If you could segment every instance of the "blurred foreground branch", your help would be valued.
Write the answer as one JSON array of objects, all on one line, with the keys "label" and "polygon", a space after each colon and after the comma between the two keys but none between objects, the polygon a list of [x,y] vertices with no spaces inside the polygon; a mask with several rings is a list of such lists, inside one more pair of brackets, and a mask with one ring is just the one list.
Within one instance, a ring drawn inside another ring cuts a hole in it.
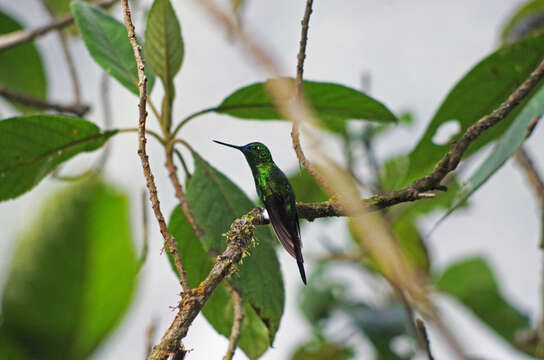
[{"label": "blurred foreground branch", "polygon": [[[48,24],[30,31],[26,30],[23,30],[7,34],[0,36],[0,52],[7,49],[35,39],[48,33],[53,30],[60,29],[73,23],[74,17],[71,13],[53,20],[50,24]],[[94,6],[105,8],[112,6],[112,5],[119,0],[100,0],[93,3]]]}]

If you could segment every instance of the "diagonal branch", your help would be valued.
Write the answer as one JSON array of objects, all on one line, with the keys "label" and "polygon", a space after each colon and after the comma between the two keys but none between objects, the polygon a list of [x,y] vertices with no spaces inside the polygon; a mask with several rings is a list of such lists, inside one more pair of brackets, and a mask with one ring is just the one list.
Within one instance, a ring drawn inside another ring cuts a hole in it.
[{"label": "diagonal branch", "polygon": [[149,158],[146,151],[146,119],[147,117],[146,104],[147,99],[146,86],[147,79],[144,70],[144,63],[141,54],[141,47],[136,39],[134,27],[131,17],[131,12],[128,4],[128,0],[122,0],[122,4],[124,15],[124,21],[137,65],[138,71],[139,107],[139,122],[138,133],[139,143],[138,154],[140,157],[146,182],[150,195],[150,199],[154,213],[159,225],[161,233],[165,241],[165,247],[173,256],[180,279],[181,286],[185,295],[190,294],[191,290],[187,278],[174,238],[168,230],[164,217],[160,208],[160,203],[156,186],[149,162]]},{"label": "diagonal branch", "polygon": [[84,116],[88,112],[90,108],[89,106],[80,103],[66,104],[61,104],[53,102],[49,102],[41,99],[24,94],[19,93],[11,91],[0,85],[0,95],[8,100],[22,105],[29,106],[45,110],[52,110],[63,113],[70,113],[80,117]]},{"label": "diagonal branch", "polygon": [[[0,36],[0,52],[10,48],[24,43],[46,34],[53,30],[60,29],[73,23],[74,17],[71,13],[54,20],[49,24],[30,31],[26,30],[23,30],[7,34]],[[105,8],[112,6],[112,5],[119,0],[100,0],[93,3],[94,6]]]}]

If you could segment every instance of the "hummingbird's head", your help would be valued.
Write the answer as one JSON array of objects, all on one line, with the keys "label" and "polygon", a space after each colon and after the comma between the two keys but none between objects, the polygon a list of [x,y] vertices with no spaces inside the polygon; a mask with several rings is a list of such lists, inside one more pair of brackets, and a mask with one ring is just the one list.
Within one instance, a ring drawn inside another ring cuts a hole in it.
[{"label": "hummingbird's head", "polygon": [[272,158],[270,152],[267,147],[263,144],[259,142],[254,142],[247,144],[243,146],[238,146],[221,142],[220,141],[212,140],[219,144],[235,148],[241,151],[244,155],[249,163],[253,165],[270,162],[272,161]]}]

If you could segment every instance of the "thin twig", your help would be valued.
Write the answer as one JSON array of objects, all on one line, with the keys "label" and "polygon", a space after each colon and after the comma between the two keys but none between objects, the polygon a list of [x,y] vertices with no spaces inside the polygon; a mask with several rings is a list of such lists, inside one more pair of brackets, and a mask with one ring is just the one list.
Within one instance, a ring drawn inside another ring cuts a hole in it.
[{"label": "thin twig", "polygon": [[49,102],[32,96],[15,92],[9,90],[4,87],[0,86],[0,96],[1,96],[11,101],[24,105],[46,110],[53,110],[62,113],[70,113],[80,117],[84,116],[88,112],[90,108],[88,105],[78,103],[68,104],[61,104],[53,102]]},{"label": "thin twig", "polygon": [[517,162],[523,169],[538,199],[540,205],[544,207],[544,182],[542,177],[537,170],[531,157],[527,151],[524,147],[520,147],[515,154],[515,158]]},{"label": "thin twig", "polygon": [[74,101],[75,104],[81,104],[81,89],[80,84],[78,78],[77,71],[70,50],[66,34],[59,30],[58,33],[59,40],[63,51],[73,87]]},{"label": "thin twig", "polygon": [[153,345],[153,340],[157,326],[157,321],[153,319],[146,329],[146,356],[147,356],[151,353]]},{"label": "thin twig", "polygon": [[139,262],[138,270],[142,268],[147,258],[149,246],[149,228],[148,224],[147,203],[147,195],[145,189],[143,189],[141,195],[142,219],[142,250]]},{"label": "thin twig", "polygon": [[434,360],[434,358],[431,351],[430,344],[430,343],[424,323],[421,319],[416,319],[415,323],[421,339],[423,339],[423,341],[424,349],[427,355],[428,359],[429,360]]},{"label": "thin twig", "polygon": [[[309,27],[309,22],[312,11],[313,0],[307,0],[304,14],[302,22],[301,35],[299,46],[299,51],[297,57],[296,86],[296,96],[300,99],[303,94],[303,81],[304,63],[306,56],[306,49]],[[324,189],[328,191],[330,195],[333,195],[332,191],[317,170],[312,165],[305,155],[300,142],[300,125],[298,121],[293,121],[291,134],[292,144],[299,161]]]},{"label": "thin twig", "polygon": [[160,204],[157,190],[149,162],[149,158],[146,152],[146,120],[147,116],[146,105],[147,100],[146,85],[147,79],[144,70],[144,63],[141,54],[141,47],[136,39],[134,27],[131,17],[131,12],[128,4],[128,0],[121,0],[124,16],[124,21],[137,65],[138,73],[139,105],[139,123],[138,132],[139,144],[138,153],[140,157],[145,178],[153,210],[159,225],[160,231],[165,241],[165,247],[172,255],[174,259],[180,280],[184,295],[189,294],[191,291],[183,264],[177,248],[175,239],[168,230],[164,217],[160,208]]},{"label": "thin twig", "polygon": [[244,318],[243,305],[243,299],[235,288],[227,281],[225,284],[228,290],[233,301],[234,311],[233,325],[231,331],[229,339],[229,344],[226,355],[224,356],[223,360],[232,360],[233,357],[236,350],[241,333],[241,329]]},{"label": "thin twig", "polygon": [[[53,30],[61,29],[73,23],[74,17],[71,13],[54,20],[49,24],[30,31],[26,30],[23,30],[7,34],[0,36],[0,52],[7,49],[24,43],[46,34]],[[108,8],[119,0],[100,0],[93,3],[94,6],[104,8]]]},{"label": "thin twig", "polygon": [[193,229],[195,233],[198,237],[202,237],[204,235],[204,231],[199,227],[191,213],[189,207],[186,197],[181,184],[177,175],[177,170],[175,165],[173,161],[173,152],[170,150],[166,150],[166,160],[165,165],[168,171],[170,179],[174,187],[176,196],[180,204],[182,210],[187,220]]}]

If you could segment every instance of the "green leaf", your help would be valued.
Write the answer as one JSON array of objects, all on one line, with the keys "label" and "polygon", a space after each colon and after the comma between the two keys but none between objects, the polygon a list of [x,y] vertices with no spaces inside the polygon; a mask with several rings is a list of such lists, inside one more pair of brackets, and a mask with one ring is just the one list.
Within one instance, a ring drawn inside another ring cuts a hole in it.
[{"label": "green leaf", "polygon": [[[41,56],[34,44],[30,42],[17,46],[0,52],[0,86],[11,92],[26,95],[40,99],[45,100],[47,95],[47,81]],[[4,13],[0,12],[0,35],[22,30],[24,29],[18,22]],[[29,110],[29,108],[16,105],[19,110]]]},{"label": "green leaf", "polygon": [[328,200],[329,198],[327,194],[320,186],[309,172],[305,169],[301,169],[294,172],[288,176],[289,181],[291,184],[296,195],[297,201],[304,202],[319,202]]},{"label": "green leaf", "polygon": [[[226,242],[222,234],[227,232],[233,220],[243,215],[255,207],[246,195],[224,175],[214,168],[197,154],[193,154],[195,169],[187,190],[187,199],[192,213],[198,225],[204,230],[205,234],[201,239],[204,248],[207,252],[217,254],[222,253],[226,247]],[[233,276],[230,280],[234,287],[239,290],[244,300],[251,305],[268,329],[269,334],[269,344],[272,345],[283,312],[284,304],[284,291],[282,277],[278,260],[273,247],[274,240],[268,227],[258,226],[255,235],[258,245],[250,251],[252,255],[244,258],[243,263],[239,268],[238,274]]]},{"label": "green leaf", "polygon": [[494,274],[487,262],[482,257],[473,257],[455,263],[446,268],[436,283],[438,289],[450,295],[467,307],[482,321],[512,345],[515,340],[515,335],[518,330],[528,328],[530,324],[527,316],[522,313],[506,300],[500,290]]},{"label": "green leaf", "polygon": [[[138,75],[136,62],[134,58],[133,51],[128,38],[127,31],[124,25],[100,9],[84,3],[77,1],[72,3],[72,8],[75,18],[76,23],[82,35],[83,40],[91,56],[102,68],[116,79],[126,88],[134,94],[138,95]],[[151,93],[154,82],[154,75],[146,68],[147,85],[148,93]]]},{"label": "green leaf", "polygon": [[542,25],[542,18],[544,14],[544,0],[533,0],[525,3],[517,9],[507,22],[502,31],[501,38],[503,42],[511,42],[523,38],[532,33],[540,33],[544,28]]},{"label": "green leaf", "polygon": [[93,151],[101,147],[116,131],[101,132],[99,128],[92,123],[82,119],[62,116],[46,115],[32,115],[34,116],[16,117],[0,121],[0,201],[14,198],[31,189],[60,164],[68,160],[79,153]]},{"label": "green leaf", "polygon": [[[398,119],[383,104],[361,92],[339,84],[322,82],[304,81],[303,90],[305,97],[327,129],[339,133],[343,132],[347,121],[351,119],[372,121],[386,123],[395,123]],[[255,83],[237,90],[227,97],[214,111],[243,119],[268,120],[277,120],[282,119],[266,89],[266,83]],[[267,80],[267,83],[274,80]]]},{"label": "green leaf", "polygon": [[[197,287],[208,274],[212,266],[212,259],[207,253],[178,205],[171,214],[168,227],[174,237],[187,274],[189,285],[193,288]],[[257,359],[270,347],[269,333],[267,327],[257,315],[251,305],[245,302],[244,311],[245,316],[242,325],[241,335],[238,345],[250,359]],[[202,310],[204,315],[216,331],[228,338],[231,332],[234,314],[233,303],[225,286],[221,284],[215,291]],[[170,263],[173,270],[177,273],[172,257],[169,255]]]},{"label": "green leaf", "polygon": [[[427,174],[449,149],[449,144],[437,145],[432,140],[439,127],[451,121],[457,121],[460,126],[460,132],[453,136],[450,141],[456,140],[469,127],[482,117],[490,113],[500,105],[524,81],[540,62],[544,53],[544,36],[530,38],[502,48],[498,50],[483,60],[461,79],[450,92],[436,113],[420,141],[410,155],[410,165],[407,177],[406,183]],[[487,144],[501,136],[511,124],[519,112],[536,92],[534,90],[508,117],[492,128],[483,133],[469,148],[465,156],[470,156]]]},{"label": "green leaf", "polygon": [[342,344],[338,344],[317,339],[314,339],[299,346],[290,358],[290,360],[349,360],[355,358],[355,353],[352,348]]},{"label": "green leaf", "polygon": [[398,354],[392,350],[391,345],[392,340],[399,336],[407,334],[406,325],[407,320],[404,310],[400,304],[394,304],[386,308],[378,308],[369,306],[364,303],[354,303],[344,305],[341,309],[345,312],[356,327],[363,331],[373,345],[377,353],[379,359],[388,360],[405,360],[411,358],[411,356],[403,356]]},{"label": "green leaf", "polygon": [[36,222],[29,224],[28,229],[18,240],[2,299],[2,329],[32,354],[32,358],[47,359],[58,359],[60,355],[67,359],[86,359],[119,322],[128,308],[133,296],[136,280],[137,262],[131,236],[128,199],[124,194],[94,178],[53,195],[42,209]]},{"label": "green leaf", "polygon": [[146,41],[144,49],[147,55],[147,62],[154,74],[160,77],[165,84],[172,80],[181,68],[184,55],[184,45],[181,33],[180,25],[174,10],[169,0],[155,0],[148,15],[146,31]]}]

